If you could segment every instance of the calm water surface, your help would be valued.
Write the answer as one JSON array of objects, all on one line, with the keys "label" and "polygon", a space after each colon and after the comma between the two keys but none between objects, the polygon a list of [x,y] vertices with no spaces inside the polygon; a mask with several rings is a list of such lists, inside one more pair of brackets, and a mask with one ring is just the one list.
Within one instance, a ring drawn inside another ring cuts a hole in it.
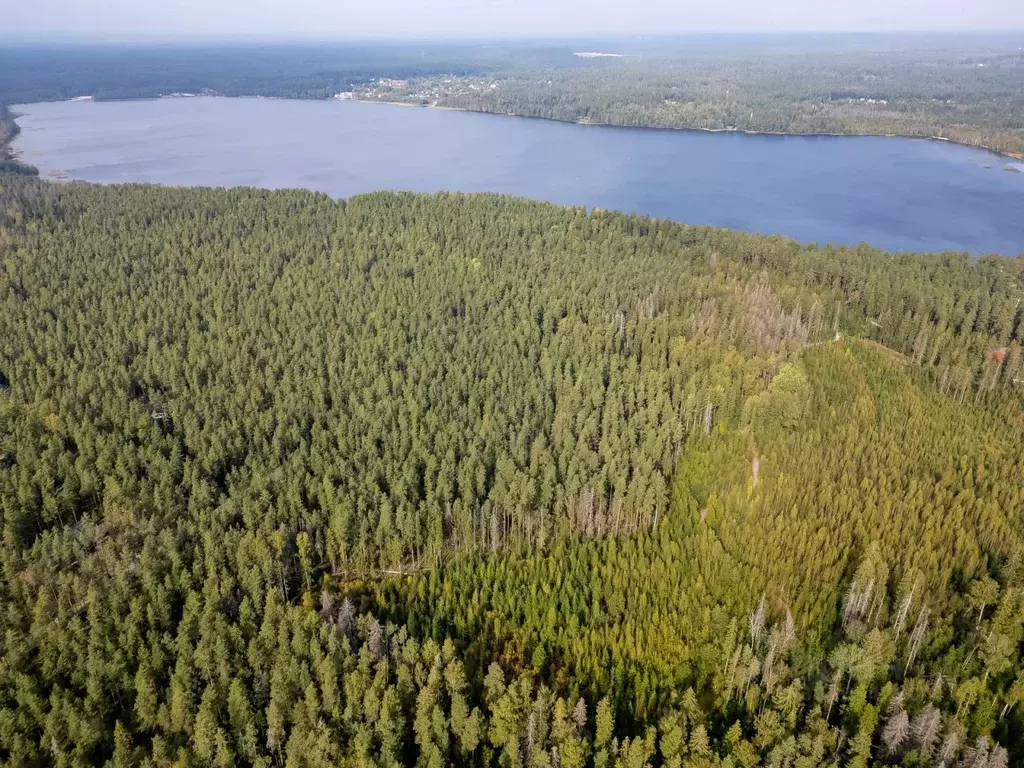
[{"label": "calm water surface", "polygon": [[871,244],[894,250],[951,250],[1017,255],[1024,247],[1024,165],[982,151],[939,142],[880,138],[786,137],[609,128],[378,104],[252,99],[198,98],[121,102],[66,102],[18,106],[22,133],[14,146],[44,174],[98,182],[151,182],[173,185],[308,187],[340,198],[379,189],[485,191],[515,194],[564,204],[594,206],[766,233],[782,233],[804,241]]}]

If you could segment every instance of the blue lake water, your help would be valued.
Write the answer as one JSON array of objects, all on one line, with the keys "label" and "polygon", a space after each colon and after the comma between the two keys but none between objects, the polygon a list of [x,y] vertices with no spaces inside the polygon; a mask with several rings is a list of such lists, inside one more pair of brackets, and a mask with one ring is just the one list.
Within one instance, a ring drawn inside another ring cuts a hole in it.
[{"label": "blue lake water", "polygon": [[513,194],[565,204],[616,209],[689,222],[788,235],[799,240],[853,244],[865,242],[891,250],[950,250],[1018,255],[1024,246],[1024,164],[975,149],[934,141],[869,137],[788,137],[615,128],[378,104],[340,102],[211,98],[183,98],[125,102],[63,102],[17,106],[22,133],[14,147],[44,174],[103,183],[146,182],[173,185],[307,187],[341,198],[378,189],[483,191]]}]

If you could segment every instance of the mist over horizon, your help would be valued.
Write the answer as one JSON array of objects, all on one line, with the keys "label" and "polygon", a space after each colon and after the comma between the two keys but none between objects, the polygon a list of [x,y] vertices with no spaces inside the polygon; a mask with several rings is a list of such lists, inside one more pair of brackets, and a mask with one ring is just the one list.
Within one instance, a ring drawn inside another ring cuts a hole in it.
[{"label": "mist over horizon", "polygon": [[650,44],[695,40],[731,42],[764,42],[821,38],[858,42],[936,38],[945,40],[962,36],[973,41],[981,39],[1024,40],[1024,24],[1016,28],[851,30],[808,29],[804,30],[742,30],[712,29],[617,33],[613,31],[597,31],[575,34],[521,34],[435,32],[430,34],[356,35],[319,36],[314,34],[230,33],[129,33],[111,34],[32,31],[9,33],[0,47],[29,46],[127,46],[282,45],[407,45],[411,44],[514,45],[530,44],[574,46],[599,43],[622,43]]},{"label": "mist over horizon", "polygon": [[211,3],[189,0],[142,5],[125,0],[44,0],[4,10],[7,42],[105,42],[320,41],[501,39],[575,39],[601,37],[659,37],[687,34],[723,34],[976,32],[1008,33],[1024,30],[1024,4],[1011,0],[985,0],[967,5],[950,0],[911,0],[897,4],[876,0],[822,4],[807,0],[787,0],[769,5],[751,0],[729,0],[714,4],[638,0],[627,5],[615,0],[561,0],[557,2],[493,0],[484,4],[453,0],[427,5],[405,0],[393,0],[355,7],[322,0],[299,0],[286,4],[271,0],[217,0]]}]

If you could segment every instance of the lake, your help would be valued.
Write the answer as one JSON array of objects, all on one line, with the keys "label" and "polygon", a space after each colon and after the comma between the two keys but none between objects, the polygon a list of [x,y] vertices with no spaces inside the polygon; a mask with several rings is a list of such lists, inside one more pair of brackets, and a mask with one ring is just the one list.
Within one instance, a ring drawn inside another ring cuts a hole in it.
[{"label": "lake", "polygon": [[210,98],[202,97],[123,102],[62,102],[16,106],[22,131],[14,147],[43,174],[103,183],[148,182],[171,185],[307,187],[341,198],[380,189],[506,193],[564,204],[599,207],[763,233],[783,233],[800,240],[849,244],[865,242],[891,250],[950,250],[1017,255],[1024,247],[1024,164],[980,150],[934,141],[872,137],[790,137],[584,126],[521,118],[356,102]]}]

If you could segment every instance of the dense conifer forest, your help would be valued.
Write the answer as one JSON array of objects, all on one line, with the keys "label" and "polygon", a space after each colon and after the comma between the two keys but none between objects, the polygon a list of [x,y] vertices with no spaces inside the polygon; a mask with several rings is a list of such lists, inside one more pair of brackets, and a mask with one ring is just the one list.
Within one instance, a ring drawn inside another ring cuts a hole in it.
[{"label": "dense conifer forest", "polygon": [[896,765],[999,768],[1024,761],[1024,450],[1024,261],[803,246],[789,240],[492,196],[375,194],[338,202],[314,192],[57,185],[10,173],[0,180],[0,763],[15,766],[446,766],[594,768]]}]

